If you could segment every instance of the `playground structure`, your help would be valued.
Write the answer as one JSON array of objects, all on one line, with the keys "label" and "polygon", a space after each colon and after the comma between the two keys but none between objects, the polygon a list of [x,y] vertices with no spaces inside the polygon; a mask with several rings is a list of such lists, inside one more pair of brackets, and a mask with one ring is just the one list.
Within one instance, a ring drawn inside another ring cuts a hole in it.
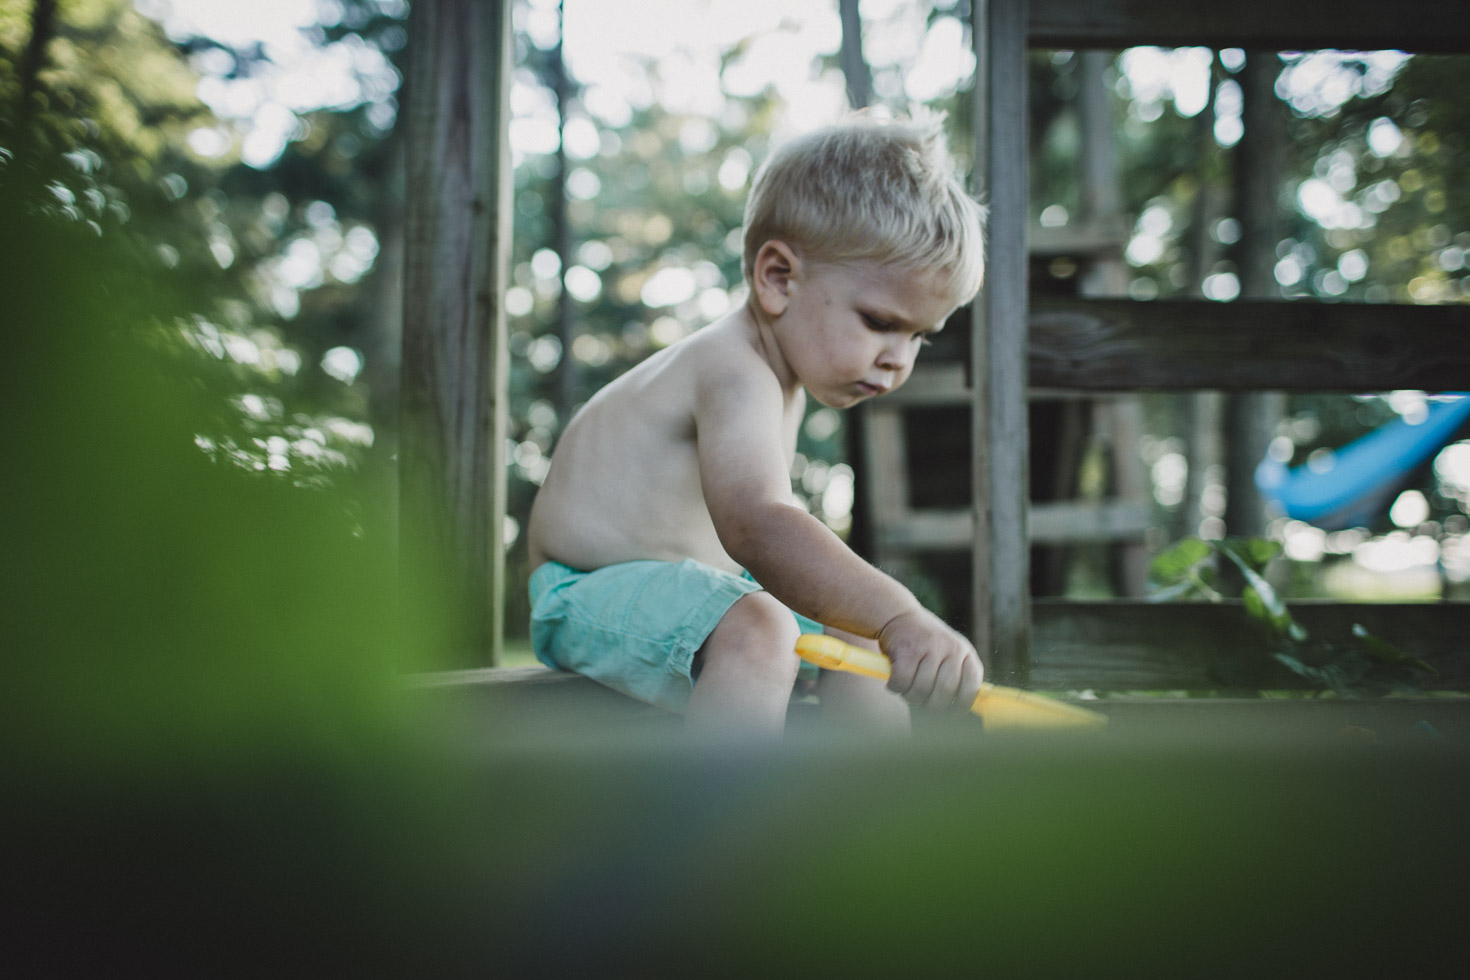
[{"label": "playground structure", "polygon": [[[1026,118],[1026,49],[1110,50],[1141,44],[1240,47],[1249,51],[1398,48],[1412,52],[1470,52],[1470,29],[1453,0],[1417,3],[1414,18],[1369,4],[1348,4],[1326,14],[1307,2],[1250,2],[1221,7],[1069,0],[996,0],[972,5],[977,71],[974,128],[978,180],[991,203],[988,284],[972,309],[967,358],[941,385],[910,385],[920,399],[947,386],[948,397],[969,406],[971,502],[956,524],[971,558],[971,636],[997,682],[1049,689],[1215,689],[1221,663],[1238,661],[1253,628],[1236,605],[1151,605],[1135,598],[1086,603],[1032,597],[1029,571],[1031,534],[1047,526],[1045,510],[1030,508],[1027,405],[1033,391],[1111,399],[1140,391],[1457,391],[1470,373],[1466,307],[1288,302],[1267,299],[1242,269],[1243,299],[1230,303],[1034,296],[1028,279],[1027,142],[1013,137]],[[509,173],[505,131],[509,64],[509,4],[439,0],[415,6],[406,113],[409,152],[401,468],[404,557],[452,569],[467,616],[462,633],[465,666],[495,665],[502,640],[505,372],[505,325],[497,298],[505,287]],[[1301,609],[1298,619],[1325,627],[1356,622],[1437,666],[1436,687],[1460,690],[1470,684],[1463,605],[1316,605]],[[1265,236],[1264,179],[1257,176],[1240,216],[1243,237]],[[1263,662],[1233,674],[1242,687],[1295,686]],[[1270,97],[1269,87],[1245,85],[1248,140],[1252,97]],[[1126,524],[1127,509],[1091,515]]]},{"label": "playground structure", "polygon": [[[850,458],[862,489],[851,544],[882,568],[926,580],[947,612],[964,621],[970,608],[968,557],[972,536],[970,347],[972,310],[964,309],[917,366],[907,386],[883,399],[862,404],[850,413]],[[1027,395],[1030,543],[1029,589],[1033,595],[1063,595],[1072,549],[1079,544],[1102,544],[1114,595],[1143,597],[1147,586],[1146,535],[1154,521],[1145,466],[1135,450],[1143,431],[1143,406],[1136,394],[1032,390]],[[1076,111],[1080,214],[1058,228],[1033,223],[1026,234],[1030,293],[1052,297],[1121,296],[1126,292],[1127,272],[1122,256],[1130,233],[1122,208],[1106,75],[1113,59],[1105,52],[1087,51],[1078,57]],[[1108,485],[1102,499],[1078,499],[1084,457],[1097,452]]]}]

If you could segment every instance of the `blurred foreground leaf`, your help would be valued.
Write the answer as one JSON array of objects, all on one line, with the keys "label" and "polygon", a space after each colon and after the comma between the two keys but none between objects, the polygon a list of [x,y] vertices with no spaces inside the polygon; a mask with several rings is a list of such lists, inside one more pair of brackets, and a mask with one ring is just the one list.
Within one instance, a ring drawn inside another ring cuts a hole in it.
[{"label": "blurred foreground leaf", "polygon": [[1192,569],[1211,555],[1212,551],[1208,543],[1198,538],[1186,538],[1155,556],[1150,565],[1150,574],[1152,579],[1163,585],[1173,585],[1184,580]]},{"label": "blurred foreground leaf", "polygon": [[1357,639],[1359,646],[1373,657],[1383,663],[1425,672],[1432,675],[1438,673],[1433,666],[1420,659],[1405,652],[1396,646],[1371,633],[1360,624],[1353,624],[1352,635]]}]

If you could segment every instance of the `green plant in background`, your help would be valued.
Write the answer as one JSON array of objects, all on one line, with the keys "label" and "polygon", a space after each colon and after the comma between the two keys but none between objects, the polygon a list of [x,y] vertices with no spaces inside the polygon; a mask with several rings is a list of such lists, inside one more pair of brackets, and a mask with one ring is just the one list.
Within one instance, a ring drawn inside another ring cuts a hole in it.
[{"label": "green plant in background", "polygon": [[1348,642],[1312,638],[1265,577],[1266,565],[1283,550],[1279,542],[1258,538],[1230,538],[1214,541],[1188,537],[1155,556],[1150,566],[1150,576],[1157,589],[1151,600],[1202,599],[1217,603],[1239,596],[1246,614],[1265,629],[1272,658],[1320,691],[1330,691],[1341,697],[1380,696],[1391,693],[1417,693],[1424,678],[1436,673],[1433,667],[1354,623]]}]

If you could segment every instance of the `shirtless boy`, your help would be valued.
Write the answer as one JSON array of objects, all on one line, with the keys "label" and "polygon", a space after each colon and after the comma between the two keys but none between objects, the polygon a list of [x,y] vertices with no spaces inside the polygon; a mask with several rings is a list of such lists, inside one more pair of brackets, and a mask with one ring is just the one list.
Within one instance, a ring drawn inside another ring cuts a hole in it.
[{"label": "shirtless boy", "polygon": [[743,307],[649,358],[604,388],[569,422],[535,502],[529,524],[533,645],[542,662],[587,675],[634,697],[684,711],[689,729],[780,733],[800,664],[793,647],[799,633],[821,630],[884,652],[893,662],[888,683],[823,670],[817,690],[823,711],[893,729],[907,729],[909,704],[943,709],[970,705],[982,682],[982,666],[970,642],[921,605],[905,587],[863,560],[794,500],[788,479],[807,396],[839,410],[893,390],[907,380],[919,349],[980,286],[983,273],[982,211],[952,174],[938,121],[887,123],[860,118],[808,134],[778,147],[756,176],[746,210],[743,267],[749,297]]}]

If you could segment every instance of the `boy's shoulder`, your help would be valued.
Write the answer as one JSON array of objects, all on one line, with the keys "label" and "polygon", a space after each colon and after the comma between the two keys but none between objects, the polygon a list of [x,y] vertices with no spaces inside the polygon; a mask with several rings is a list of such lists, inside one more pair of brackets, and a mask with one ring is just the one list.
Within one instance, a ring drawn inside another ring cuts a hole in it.
[{"label": "boy's shoulder", "polygon": [[753,391],[769,388],[774,394],[780,386],[775,373],[759,349],[758,344],[737,318],[732,316],[718,321],[695,332],[664,351],[668,366],[677,376],[696,390],[717,389],[736,386]]},{"label": "boy's shoulder", "polygon": [[687,360],[682,367],[697,396],[718,395],[723,394],[746,398],[767,398],[782,400],[782,385],[774,369],[759,347],[759,342],[737,317],[729,317],[699,331],[682,343]]},{"label": "boy's shoulder", "polygon": [[732,316],[705,326],[652,355],[598,391],[578,413],[584,427],[594,425],[604,433],[630,425],[670,426],[681,432],[685,426],[720,423],[734,418],[780,416],[788,403],[781,384],[748,331]]}]

